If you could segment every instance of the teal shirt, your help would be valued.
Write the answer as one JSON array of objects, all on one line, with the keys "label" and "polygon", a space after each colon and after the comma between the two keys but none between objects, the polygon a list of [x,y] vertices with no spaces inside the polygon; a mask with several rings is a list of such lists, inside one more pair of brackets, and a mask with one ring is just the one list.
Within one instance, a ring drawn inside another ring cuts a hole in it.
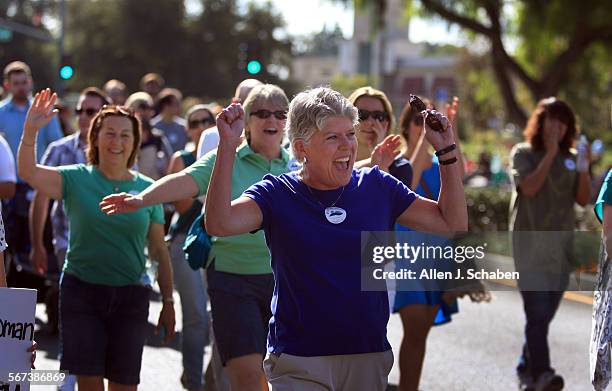
[{"label": "teal shirt", "polygon": [[599,195],[595,204],[595,213],[600,222],[603,222],[603,212],[604,204],[612,205],[612,169],[609,170],[607,175],[603,182]]},{"label": "teal shirt", "polygon": [[70,224],[70,236],[64,271],[88,283],[114,286],[137,285],[145,270],[145,257],[144,250],[151,223],[164,224],[163,210],[161,205],[150,206],[133,213],[108,216],[100,210],[99,204],[103,197],[113,193],[124,192],[132,194],[138,194],[154,182],[149,178],[137,173],[132,180],[120,181],[109,180],[94,166],[81,164],[57,167],[62,176],[62,196],[66,213]]},{"label": "teal shirt", "polygon": [[[266,244],[263,230],[252,233],[226,237],[211,237],[212,246],[207,265],[215,258],[215,269],[220,271],[237,274],[266,274],[271,273],[269,249]],[[262,180],[263,176],[267,174],[279,175],[291,171],[295,164],[285,149],[281,148],[281,157],[270,161],[261,155],[256,153],[245,142],[238,147],[232,173],[232,200],[240,197],[244,191],[252,185]],[[183,171],[193,177],[199,188],[199,195],[204,195],[207,191],[218,150],[213,150]]]}]

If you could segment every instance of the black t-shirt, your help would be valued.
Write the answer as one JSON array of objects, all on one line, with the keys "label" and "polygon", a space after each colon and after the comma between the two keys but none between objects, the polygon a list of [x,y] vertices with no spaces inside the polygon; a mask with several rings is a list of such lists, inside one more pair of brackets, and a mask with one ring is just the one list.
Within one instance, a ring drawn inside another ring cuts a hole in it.
[{"label": "black t-shirt", "polygon": [[389,173],[408,187],[411,188],[411,184],[413,176],[413,172],[412,167],[410,161],[405,158],[401,156],[396,158],[389,168]]}]

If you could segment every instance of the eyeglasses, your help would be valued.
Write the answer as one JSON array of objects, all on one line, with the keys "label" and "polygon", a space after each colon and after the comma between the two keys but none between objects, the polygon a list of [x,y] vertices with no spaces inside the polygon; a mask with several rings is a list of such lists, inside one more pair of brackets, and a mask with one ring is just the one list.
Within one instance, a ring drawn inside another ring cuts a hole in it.
[{"label": "eyeglasses", "polygon": [[88,108],[84,109],[82,108],[78,108],[74,111],[79,115],[83,113],[87,115],[89,117],[91,117],[98,113],[99,111],[98,109]]},{"label": "eyeglasses", "polygon": [[215,120],[211,117],[207,117],[200,120],[190,120],[188,123],[188,127],[191,128],[197,128],[200,124],[204,126],[215,124]]},{"label": "eyeglasses", "polygon": [[281,120],[285,120],[287,117],[287,112],[282,110],[276,111],[273,112],[268,110],[263,109],[255,112],[250,113],[251,116],[255,116],[261,119],[266,119],[273,115],[276,119]]},{"label": "eyeglasses", "polygon": [[380,111],[371,111],[360,109],[359,110],[359,119],[360,121],[364,121],[369,120],[370,116],[379,122],[387,121],[389,120],[389,116],[386,112]]}]

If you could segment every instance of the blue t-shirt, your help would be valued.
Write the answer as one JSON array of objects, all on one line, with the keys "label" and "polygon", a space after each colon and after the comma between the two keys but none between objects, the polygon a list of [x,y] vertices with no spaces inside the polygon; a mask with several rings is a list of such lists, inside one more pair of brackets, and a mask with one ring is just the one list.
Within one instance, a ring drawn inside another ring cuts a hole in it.
[{"label": "blue t-shirt", "polygon": [[[301,356],[317,356],[379,352],[391,349],[386,337],[386,327],[389,316],[387,291],[374,292],[361,290],[361,231],[391,231],[396,220],[417,197],[410,189],[393,177],[375,167],[353,171],[352,178],[345,188],[327,191],[309,189],[294,172],[276,176],[268,175],[245,191],[244,195],[256,201],[262,212],[263,218],[262,226],[270,252],[275,282],[267,350],[276,354],[283,353]],[[331,206],[337,200],[335,206],[346,210],[346,219],[338,225],[328,222],[324,214],[325,206]]]},{"label": "blue t-shirt", "polygon": [[[441,185],[439,170],[439,164],[437,158],[434,156],[432,159],[432,165],[421,173],[421,179],[418,184],[416,189],[416,193],[424,197],[430,198],[435,201],[438,199]],[[428,190],[427,192],[424,188],[422,184],[424,181],[426,185]]]},{"label": "blue t-shirt", "polygon": [[[16,158],[26,116],[28,110],[31,104],[31,97],[26,105],[22,107],[14,105],[10,97],[0,102],[0,135],[4,136],[9,145],[14,156]],[[40,162],[43,154],[49,145],[53,142],[63,137],[60,125],[57,118],[52,118],[48,124],[41,128],[38,132],[36,142],[36,161]],[[17,178],[18,182],[22,182],[21,178]]]}]

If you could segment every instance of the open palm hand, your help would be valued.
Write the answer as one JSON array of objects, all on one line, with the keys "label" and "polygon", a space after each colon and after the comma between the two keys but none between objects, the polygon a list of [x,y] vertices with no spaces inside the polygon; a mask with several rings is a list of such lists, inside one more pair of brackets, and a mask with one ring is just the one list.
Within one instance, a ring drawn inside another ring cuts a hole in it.
[{"label": "open palm hand", "polygon": [[34,98],[33,102],[28,111],[26,117],[24,129],[36,132],[39,129],[49,123],[49,122],[58,111],[54,107],[57,100],[57,94],[52,92],[48,88],[37,93]]}]

